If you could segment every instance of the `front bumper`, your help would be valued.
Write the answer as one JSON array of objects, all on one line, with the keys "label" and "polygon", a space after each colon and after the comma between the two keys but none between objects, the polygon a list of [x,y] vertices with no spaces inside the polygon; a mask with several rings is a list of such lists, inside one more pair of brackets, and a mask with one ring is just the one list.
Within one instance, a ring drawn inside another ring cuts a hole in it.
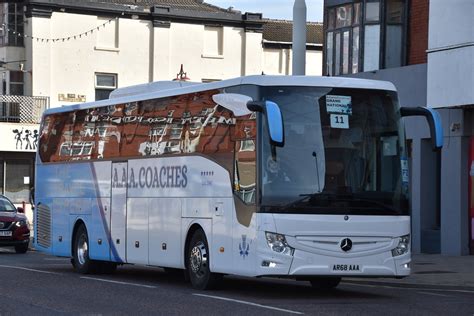
[{"label": "front bumper", "polygon": [[319,275],[342,276],[368,276],[399,277],[408,276],[410,273],[410,268],[411,256],[409,253],[393,258],[390,251],[365,256],[346,258],[331,256],[324,256],[303,251],[296,250],[291,266],[289,270],[289,275]]},{"label": "front bumper", "polygon": [[266,275],[295,277],[295,278],[307,276],[336,276],[367,277],[404,277],[410,274],[411,252],[393,258],[391,251],[395,246],[395,241],[383,241],[381,248],[371,249],[365,249],[358,253],[356,248],[354,252],[347,252],[332,250],[328,248],[324,250],[303,246],[293,238],[287,237],[288,244],[295,248],[293,256],[289,255],[278,254],[269,248],[263,235],[265,232],[259,232],[259,237],[257,265],[257,275],[262,276]]},{"label": "front bumper", "polygon": [[0,240],[0,247],[16,246],[19,245],[28,244],[29,242],[29,237],[28,239],[22,240]]}]

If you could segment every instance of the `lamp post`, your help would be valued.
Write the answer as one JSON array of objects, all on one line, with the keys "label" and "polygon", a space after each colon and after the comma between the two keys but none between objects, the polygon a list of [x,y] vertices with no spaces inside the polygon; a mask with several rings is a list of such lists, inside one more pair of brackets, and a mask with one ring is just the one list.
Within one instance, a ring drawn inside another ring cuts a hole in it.
[{"label": "lamp post", "polygon": [[293,56],[292,65],[293,71],[293,75],[305,75],[306,53],[306,20],[307,10],[305,0],[295,0],[293,11],[293,46],[292,44]]}]

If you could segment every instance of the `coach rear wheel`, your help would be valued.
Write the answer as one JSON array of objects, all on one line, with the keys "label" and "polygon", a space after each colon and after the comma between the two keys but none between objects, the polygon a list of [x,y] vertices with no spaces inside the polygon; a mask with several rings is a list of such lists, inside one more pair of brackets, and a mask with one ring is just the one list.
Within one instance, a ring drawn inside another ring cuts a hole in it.
[{"label": "coach rear wheel", "polygon": [[221,280],[223,276],[210,272],[209,250],[207,240],[203,231],[198,229],[193,235],[187,251],[187,269],[192,286],[197,289],[204,290],[214,288]]},{"label": "coach rear wheel", "polygon": [[310,279],[311,286],[312,284],[313,289],[320,290],[329,290],[337,287],[341,280],[341,277],[316,277],[312,279]]}]

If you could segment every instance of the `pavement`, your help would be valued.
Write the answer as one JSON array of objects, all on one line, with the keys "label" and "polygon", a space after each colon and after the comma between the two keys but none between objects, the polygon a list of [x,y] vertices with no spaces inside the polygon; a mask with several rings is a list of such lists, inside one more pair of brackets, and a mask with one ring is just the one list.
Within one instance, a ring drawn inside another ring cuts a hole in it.
[{"label": "pavement", "polygon": [[409,287],[420,288],[441,288],[445,289],[456,288],[456,289],[463,288],[467,290],[474,290],[474,256],[448,256],[436,254],[412,254],[411,275],[403,279],[383,278],[370,279],[354,278],[349,278],[343,281],[372,284]]}]

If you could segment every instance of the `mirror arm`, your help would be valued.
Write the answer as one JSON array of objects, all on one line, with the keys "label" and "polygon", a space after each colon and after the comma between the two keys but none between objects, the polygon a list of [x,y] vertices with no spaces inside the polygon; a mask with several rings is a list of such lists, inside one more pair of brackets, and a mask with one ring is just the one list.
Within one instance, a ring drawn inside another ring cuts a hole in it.
[{"label": "mirror arm", "polygon": [[247,106],[248,110],[249,110],[253,112],[258,112],[263,113],[264,111],[264,102],[253,101],[249,101],[248,103],[247,101]]},{"label": "mirror arm", "polygon": [[441,149],[443,145],[443,132],[442,128],[441,119],[438,112],[432,109],[425,107],[400,107],[400,113],[402,117],[415,116],[424,116],[427,120],[430,130],[432,147],[433,151],[437,151]]}]

